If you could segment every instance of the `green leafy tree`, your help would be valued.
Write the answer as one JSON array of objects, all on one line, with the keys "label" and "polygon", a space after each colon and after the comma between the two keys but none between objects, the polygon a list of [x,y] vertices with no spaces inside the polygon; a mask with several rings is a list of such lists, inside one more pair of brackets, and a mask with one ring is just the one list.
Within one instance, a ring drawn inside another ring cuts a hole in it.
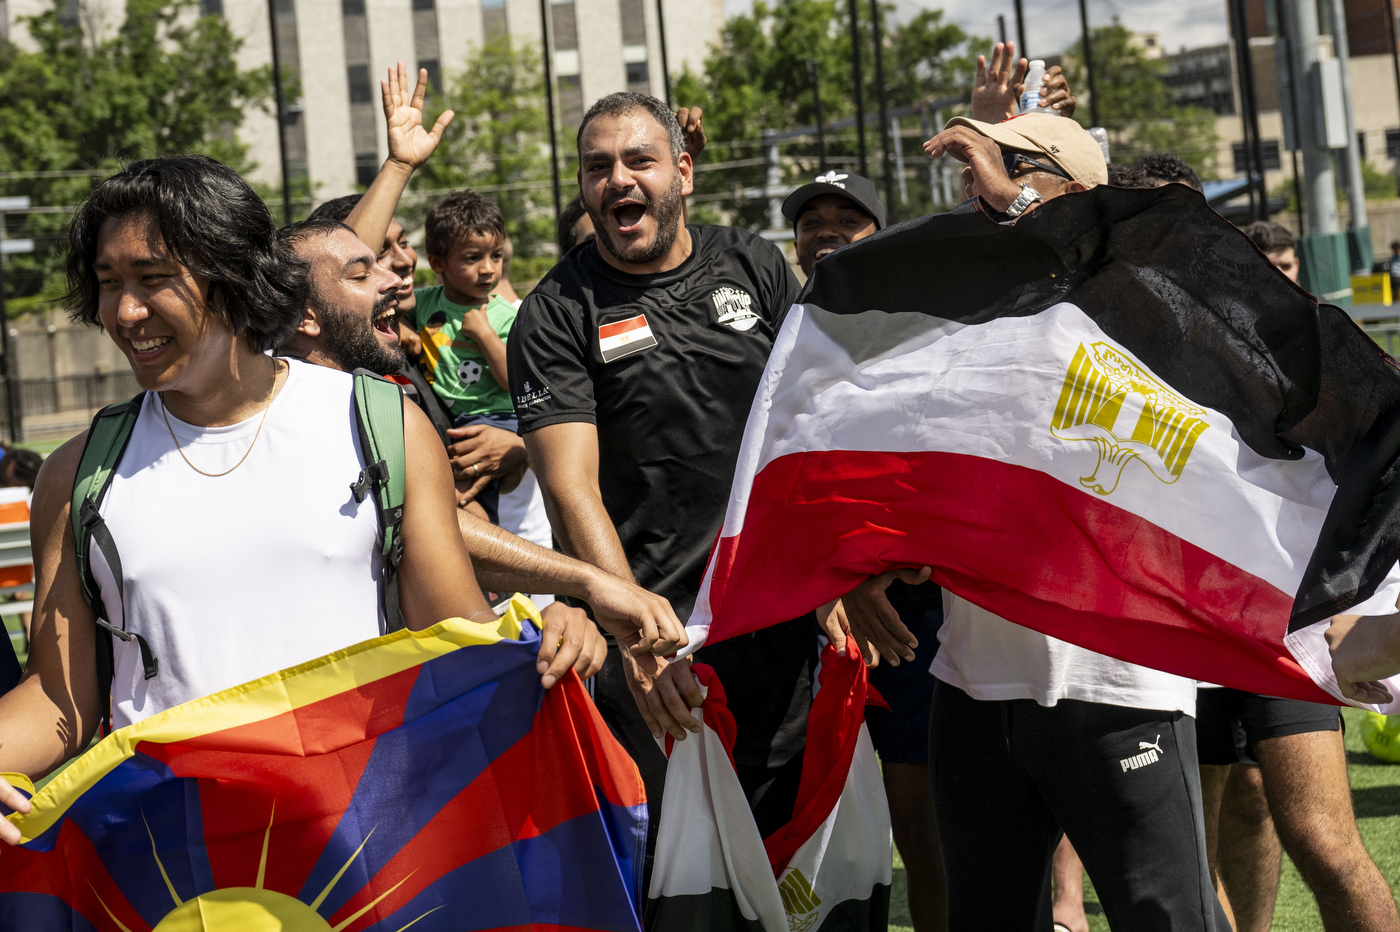
[{"label": "green leafy tree", "polygon": [[[1215,177],[1217,146],[1214,112],[1202,108],[1175,106],[1163,78],[1165,63],[1160,59],[1149,58],[1131,42],[1132,32],[1119,25],[1094,28],[1091,41],[1099,120],[1109,132],[1114,161],[1132,161],[1148,153],[1169,152],[1191,165],[1203,177]],[[1091,125],[1087,73],[1083,66],[1082,42],[1075,43],[1065,54],[1065,71],[1069,83],[1081,100],[1074,116],[1085,127]]]},{"label": "green leafy tree", "polygon": [[[765,168],[759,162],[763,130],[778,131],[816,124],[815,99],[808,62],[815,62],[824,120],[829,121],[855,116],[849,5],[839,0],[756,0],[751,13],[730,17],[717,45],[711,48],[702,76],[686,70],[675,84],[674,98],[679,105],[702,105],[710,144],[697,175],[697,196],[692,203],[692,217],[705,216],[707,205],[718,203],[735,211],[737,224],[766,226],[767,202],[734,196],[733,189],[761,185]],[[890,108],[968,91],[972,85],[977,51],[991,46],[943,19],[942,10],[923,10],[902,26],[893,22],[893,5],[884,5],[883,55],[887,97]],[[877,98],[869,5],[861,2],[858,6],[865,108],[868,118],[876,112]],[[814,141],[784,144],[782,152],[785,182],[815,173],[820,159]],[[857,135],[853,128],[828,137],[829,165],[856,169]],[[880,133],[872,119],[865,132],[872,173],[879,174]],[[906,142],[906,157],[918,164],[924,157],[914,144]],[[927,201],[910,204],[901,212],[908,216],[928,208]],[[739,163],[722,171],[709,171],[706,162]]]},{"label": "green leafy tree", "polygon": [[[547,115],[540,53],[537,45],[516,43],[505,35],[470,50],[461,70],[447,74],[445,89],[426,119],[430,122],[445,109],[453,109],[456,115],[436,153],[415,175],[412,193],[405,198],[403,212],[414,220],[425,216],[433,201],[449,190],[472,187],[494,198],[500,206],[516,252],[511,276],[517,281],[535,280],[554,261],[548,245],[555,242]],[[573,173],[573,138],[561,134],[561,169],[569,182]],[[573,185],[566,183],[567,198]]]},{"label": "green leafy tree", "polygon": [[[96,181],[133,159],[183,153],[206,153],[244,172],[252,167],[235,133],[249,107],[265,106],[270,96],[270,69],[240,70],[235,59],[241,42],[219,17],[200,16],[197,0],[127,0],[123,23],[109,36],[94,36],[61,17],[58,6],[22,21],[32,41],[26,49],[0,39],[0,137],[0,172],[14,174],[0,182],[4,194],[28,194],[36,206],[58,207],[78,204]],[[69,218],[63,213],[38,213],[10,219],[8,236],[33,236],[38,250],[33,255],[6,257],[6,294],[16,298],[15,311],[49,303],[62,291],[63,234]]]}]

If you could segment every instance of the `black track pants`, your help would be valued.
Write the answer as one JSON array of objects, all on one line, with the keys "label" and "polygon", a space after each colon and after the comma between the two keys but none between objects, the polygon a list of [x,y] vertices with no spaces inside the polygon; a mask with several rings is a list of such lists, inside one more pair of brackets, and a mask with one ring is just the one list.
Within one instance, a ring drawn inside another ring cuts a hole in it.
[{"label": "black track pants", "polygon": [[1111,927],[1119,932],[1230,932],[1213,888],[1206,858],[1194,720],[1184,714],[1067,700],[1046,708],[1030,700],[977,701],[953,686],[937,683],[930,726],[930,770],[949,893],[949,929],[954,931],[1050,932],[1049,877],[1052,855],[1062,832],[1068,835],[1092,880]]}]

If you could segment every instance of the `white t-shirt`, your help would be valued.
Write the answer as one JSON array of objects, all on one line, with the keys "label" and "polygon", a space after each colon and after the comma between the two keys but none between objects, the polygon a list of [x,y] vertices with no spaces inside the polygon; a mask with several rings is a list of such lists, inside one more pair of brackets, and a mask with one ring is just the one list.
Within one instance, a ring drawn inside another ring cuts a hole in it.
[{"label": "white t-shirt", "polygon": [[[130,441],[100,509],[122,560],[125,618],[108,619],[115,625],[143,635],[159,663],[159,676],[145,680],[138,645],[114,638],[113,726],[121,727],[187,701],[243,683],[377,636],[382,632],[380,534],[372,495],[357,503],[349,490],[363,466],[352,409],[351,375],[289,359],[290,371],[250,451],[262,414],[220,429],[194,427],[170,415],[167,429],[157,394],[147,393]],[[115,613],[120,605],[108,563],[94,545],[92,562],[106,608]],[[249,456],[234,472],[215,478],[199,474],[184,461],[171,440],[172,429],[189,460],[206,472],[220,472]]]},{"label": "white t-shirt", "polygon": [[937,678],[966,692],[972,698],[985,701],[1031,699],[1044,706],[1053,706],[1063,698],[1133,708],[1178,711],[1194,716],[1196,681],[1108,657],[1012,623],[944,590],[944,622],[939,634],[940,647],[930,670]]}]

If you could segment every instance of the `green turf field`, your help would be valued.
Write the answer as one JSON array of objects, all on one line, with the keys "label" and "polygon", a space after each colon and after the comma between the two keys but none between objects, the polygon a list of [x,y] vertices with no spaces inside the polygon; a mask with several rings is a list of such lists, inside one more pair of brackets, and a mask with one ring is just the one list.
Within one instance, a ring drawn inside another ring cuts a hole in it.
[{"label": "green turf field", "polygon": [[[1383,876],[1389,880],[1393,890],[1400,894],[1400,766],[1377,763],[1362,747],[1359,737],[1359,711],[1348,709],[1343,711],[1347,721],[1347,749],[1354,804],[1363,838]],[[1272,929],[1276,932],[1321,932],[1322,926],[1315,902],[1295,869],[1285,855],[1282,879]],[[891,902],[890,932],[912,932],[907,908],[905,874],[901,860],[896,853]],[[1093,932],[1107,932],[1109,926],[1086,878],[1086,910]]]}]

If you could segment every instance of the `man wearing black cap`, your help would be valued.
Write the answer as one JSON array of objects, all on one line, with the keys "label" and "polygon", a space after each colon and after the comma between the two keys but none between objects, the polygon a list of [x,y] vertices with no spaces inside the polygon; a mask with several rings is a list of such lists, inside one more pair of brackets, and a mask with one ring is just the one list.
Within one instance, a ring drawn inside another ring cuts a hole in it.
[{"label": "man wearing black cap", "polygon": [[[880,757],[895,840],[907,872],[910,915],[916,932],[946,928],[943,869],[927,763],[928,753],[927,731],[935,680],[928,670],[938,647],[937,633],[942,621],[942,591],[932,582],[912,586],[896,578],[885,593],[905,626],[918,640],[915,662],[902,665],[895,654],[885,664],[869,641],[860,645],[871,668],[870,679],[890,709],[868,708],[867,721],[872,741]],[[869,237],[886,226],[886,214],[873,182],[857,174],[829,171],[793,191],[783,203],[783,215],[794,224],[796,254],[803,273],[810,278],[819,259],[852,242]]]},{"label": "man wearing black cap", "polygon": [[879,200],[874,183],[860,175],[829,171],[792,192],[783,203],[783,214],[794,226],[797,259],[805,275],[810,277],[817,261],[840,247],[869,236],[886,226],[886,216],[883,204]]}]

